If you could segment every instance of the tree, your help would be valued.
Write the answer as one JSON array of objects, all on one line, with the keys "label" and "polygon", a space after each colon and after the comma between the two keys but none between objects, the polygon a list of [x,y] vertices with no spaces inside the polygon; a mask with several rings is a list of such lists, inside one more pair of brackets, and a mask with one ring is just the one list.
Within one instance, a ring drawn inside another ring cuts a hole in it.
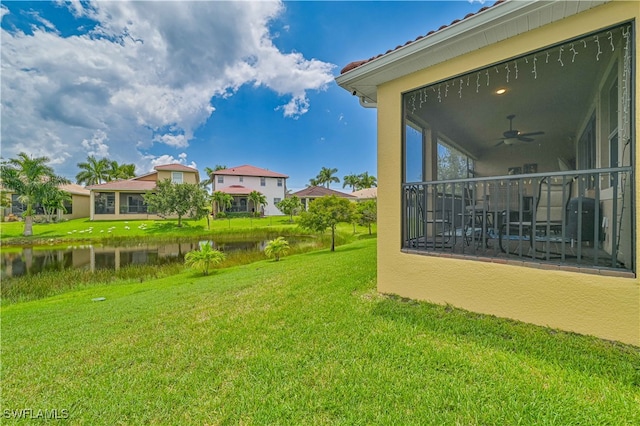
[{"label": "tree", "polygon": [[310,205],[308,211],[302,213],[299,222],[300,226],[307,229],[318,232],[324,232],[327,228],[331,228],[331,251],[335,251],[335,230],[338,223],[350,221],[351,209],[350,205],[351,203],[348,199],[339,197],[334,195],[321,197],[313,201]]},{"label": "tree", "polygon": [[357,209],[359,223],[364,226],[367,226],[369,231],[369,235],[372,235],[371,224],[377,222],[377,201],[374,199],[360,202],[356,204],[356,211]]},{"label": "tree", "polygon": [[155,211],[159,216],[163,217],[174,215],[178,215],[178,226],[182,226],[182,217],[187,215],[194,220],[198,220],[206,216],[208,213],[207,191],[196,184],[183,183],[179,184],[172,183],[170,179],[165,179],[158,182],[155,190],[143,195],[145,202],[151,211]]},{"label": "tree", "polygon": [[367,188],[371,188],[376,186],[377,182],[376,178],[374,176],[370,176],[367,171],[358,175],[352,174],[344,176],[343,181],[343,188],[347,186],[352,187],[352,190],[355,191]]},{"label": "tree", "polygon": [[301,200],[297,196],[293,195],[295,196],[288,197],[275,204],[276,206],[281,212],[290,216],[290,222],[293,222],[293,215],[298,213],[301,210],[302,206]]},{"label": "tree", "polygon": [[219,191],[215,191],[212,197],[212,199],[215,205],[215,209],[214,213],[216,214],[224,211],[232,206],[233,196],[229,194]]},{"label": "tree", "polygon": [[135,176],[135,164],[120,164],[116,161],[108,161],[108,166],[106,180],[109,181],[124,179],[129,179]]},{"label": "tree", "polygon": [[52,221],[54,214],[59,211],[66,211],[65,202],[70,202],[72,199],[71,194],[51,184],[43,185],[40,203],[44,211],[47,221]]},{"label": "tree", "polygon": [[352,174],[349,175],[345,175],[343,178],[343,188],[347,187],[347,186],[351,187],[352,191],[358,190],[357,189],[359,185],[359,179],[358,175]]},{"label": "tree", "polygon": [[99,184],[106,182],[108,179],[109,174],[108,174],[110,166],[109,161],[105,158],[99,160],[94,156],[92,155],[88,157],[86,162],[77,163],[77,165],[81,170],[76,176],[76,180],[78,184],[83,184],[87,186]]},{"label": "tree", "polygon": [[188,252],[185,256],[185,264],[187,267],[191,267],[202,270],[203,275],[208,275],[210,266],[214,266],[219,264],[225,260],[226,255],[218,250],[213,249],[210,242],[206,242],[200,245],[200,250],[195,250]]},{"label": "tree", "polygon": [[266,196],[259,192],[254,190],[248,195],[249,201],[250,199],[253,203],[255,211],[255,215],[256,217],[260,216],[260,211],[262,207],[268,205]]},{"label": "tree", "polygon": [[4,187],[13,191],[18,195],[18,200],[26,206],[25,210],[23,214],[25,220],[23,236],[31,236],[33,233],[33,218],[36,204],[42,201],[48,185],[56,186],[61,184],[68,183],[68,180],[55,174],[53,168],[45,164],[50,160],[46,157],[29,157],[26,153],[20,152],[17,158],[4,161],[0,166],[0,178]]},{"label": "tree", "polygon": [[367,173],[369,172],[365,172],[359,175],[358,176],[358,189],[363,189],[375,187],[377,186],[377,180],[375,176],[371,176]]},{"label": "tree", "polygon": [[213,183],[213,173],[216,171],[228,169],[226,165],[222,165],[216,164],[214,168],[206,167],[204,169],[207,179],[203,180],[203,182],[202,182],[205,186]]},{"label": "tree", "polygon": [[265,247],[264,251],[266,256],[270,258],[273,257],[275,258],[275,261],[279,261],[281,256],[286,255],[290,248],[289,243],[284,238],[280,236],[273,240],[270,240]]},{"label": "tree", "polygon": [[317,186],[324,186],[328,189],[331,183],[339,183],[340,179],[334,175],[339,171],[335,168],[330,168],[322,167],[315,179]]},{"label": "tree", "polygon": [[313,178],[309,179],[309,185],[307,186],[321,186],[321,184],[317,179]]}]

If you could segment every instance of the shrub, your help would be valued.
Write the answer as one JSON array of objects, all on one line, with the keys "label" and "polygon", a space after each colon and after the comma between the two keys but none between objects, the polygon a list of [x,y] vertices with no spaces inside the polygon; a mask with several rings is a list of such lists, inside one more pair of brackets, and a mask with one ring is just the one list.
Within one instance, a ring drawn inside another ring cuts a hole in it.
[{"label": "shrub", "polygon": [[210,266],[214,266],[219,264],[226,259],[226,255],[218,250],[213,249],[209,241],[200,245],[200,250],[196,250],[189,252],[185,255],[185,262],[186,266],[202,270],[203,275],[208,275]]},{"label": "shrub", "polygon": [[270,258],[275,258],[275,261],[279,261],[281,256],[286,255],[290,248],[288,241],[285,240],[284,237],[277,237],[276,239],[269,241],[265,247],[264,251],[266,256]]}]

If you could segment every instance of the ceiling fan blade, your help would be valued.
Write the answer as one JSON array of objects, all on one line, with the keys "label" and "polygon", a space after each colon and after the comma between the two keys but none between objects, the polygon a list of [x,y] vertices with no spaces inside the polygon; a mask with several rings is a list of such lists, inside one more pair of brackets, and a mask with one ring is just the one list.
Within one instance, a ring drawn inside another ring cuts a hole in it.
[{"label": "ceiling fan blade", "polygon": [[522,135],[517,138],[519,141],[528,142],[533,142],[534,140],[533,138],[525,137]]},{"label": "ceiling fan blade", "polygon": [[536,131],[538,132],[523,133],[518,136],[521,137],[527,137],[532,136],[541,135],[545,133],[544,131]]},{"label": "ceiling fan blade", "polygon": [[501,145],[505,144],[504,140],[500,140],[497,144],[494,145],[494,147],[497,147]]}]

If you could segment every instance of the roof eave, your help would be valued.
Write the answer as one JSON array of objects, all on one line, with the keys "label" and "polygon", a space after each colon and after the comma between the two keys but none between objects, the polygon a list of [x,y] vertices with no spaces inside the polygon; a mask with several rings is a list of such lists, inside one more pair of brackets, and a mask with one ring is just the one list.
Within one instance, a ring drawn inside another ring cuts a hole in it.
[{"label": "roof eave", "polygon": [[[495,5],[433,33],[356,67],[335,78],[337,84],[354,95],[365,98],[371,102],[377,102],[377,86],[384,83],[464,54],[493,44],[501,40],[489,39],[483,34],[490,28],[505,28],[503,40],[505,39],[576,14],[588,9],[613,0],[583,0],[575,2],[575,7],[564,7],[566,0],[553,0],[551,1],[507,1]],[[525,29],[513,24],[518,20],[546,9],[555,9],[555,13],[549,13],[552,21],[529,20]],[[563,6],[563,13],[557,13],[558,6]],[[433,52],[442,53],[434,56]]]}]

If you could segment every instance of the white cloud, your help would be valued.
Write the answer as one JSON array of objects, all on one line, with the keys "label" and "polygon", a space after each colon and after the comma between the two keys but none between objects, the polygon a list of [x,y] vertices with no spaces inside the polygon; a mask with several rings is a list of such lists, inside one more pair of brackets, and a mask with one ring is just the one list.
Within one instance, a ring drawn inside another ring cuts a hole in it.
[{"label": "white cloud", "polygon": [[193,161],[187,164],[187,154],[183,152],[179,154],[177,159],[171,155],[167,154],[156,156],[149,155],[143,158],[143,165],[138,165],[136,169],[144,171],[143,173],[152,171],[155,166],[171,164],[180,164],[195,168],[197,169],[197,164]]},{"label": "white cloud", "polygon": [[[138,162],[153,145],[165,145],[171,148],[186,148],[194,133],[214,113],[211,98],[229,96],[245,85],[267,87],[285,98],[280,108],[285,117],[297,118],[309,110],[308,90],[323,90],[332,80],[333,65],[314,59],[307,59],[299,52],[282,52],[273,44],[269,24],[284,10],[281,2],[130,2],[126,1],[85,3],[77,1],[57,3],[72,15],[93,20],[96,26],[84,35],[64,36],[54,16],[30,15],[33,23],[30,34],[3,27],[1,37],[2,143],[3,157],[11,157],[21,151],[48,156],[69,164],[85,160],[88,153],[100,156],[112,153],[117,161]],[[0,17],[6,18],[9,9],[1,4]]]},{"label": "white cloud", "polygon": [[88,156],[94,156],[98,158],[107,157],[109,156],[109,146],[105,143],[108,139],[107,134],[101,130],[97,130],[91,138],[92,139],[84,139],[81,143],[82,147],[85,149]]}]

